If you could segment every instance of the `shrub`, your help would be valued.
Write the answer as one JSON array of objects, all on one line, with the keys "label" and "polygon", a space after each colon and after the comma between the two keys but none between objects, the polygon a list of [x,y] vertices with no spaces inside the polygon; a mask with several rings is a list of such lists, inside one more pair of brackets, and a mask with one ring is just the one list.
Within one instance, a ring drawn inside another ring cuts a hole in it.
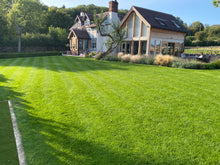
[{"label": "shrub", "polygon": [[190,69],[205,69],[204,64],[205,63],[202,63],[196,60],[186,60],[184,64],[183,63],[183,68]]},{"label": "shrub", "polygon": [[121,61],[121,57],[125,54],[123,52],[119,52],[118,55],[118,60]]},{"label": "shrub", "polygon": [[204,63],[204,68],[207,69],[216,69],[216,65],[213,63],[206,63],[205,65]]},{"label": "shrub", "polygon": [[89,56],[92,57],[96,55],[96,52],[93,52],[89,53]]},{"label": "shrub", "polygon": [[155,64],[165,66],[171,66],[174,59],[174,57],[169,55],[157,55],[155,59]]},{"label": "shrub", "polygon": [[130,62],[131,55],[129,54],[127,54],[121,57],[121,59],[122,62],[128,62],[126,63]]},{"label": "shrub", "polygon": [[145,57],[144,56],[136,55],[132,56],[130,56],[130,62],[132,63],[143,64],[146,62],[144,61]]},{"label": "shrub", "polygon": [[152,56],[148,55],[150,56],[145,56],[144,60],[144,64],[150,65],[154,65],[155,61],[155,57],[153,56]]},{"label": "shrub", "polygon": [[215,60],[211,63],[215,64],[216,69],[220,69],[220,59],[216,59],[218,60]]},{"label": "shrub", "polygon": [[111,61],[118,61],[118,59],[117,55],[114,55],[110,54],[106,56],[105,55],[104,60]]},{"label": "shrub", "polygon": [[100,60],[101,58],[101,56],[102,52],[98,52],[98,54],[96,54],[94,58],[97,60]]},{"label": "shrub", "polygon": [[176,68],[194,69],[214,69],[215,67],[212,63],[212,65],[209,63],[203,63],[199,61],[195,60],[184,59],[178,58],[174,58],[173,62],[172,63],[171,67]]},{"label": "shrub", "polygon": [[177,58],[176,57],[172,63],[171,67],[176,68],[184,68],[184,64],[185,65],[187,60],[185,59]]}]

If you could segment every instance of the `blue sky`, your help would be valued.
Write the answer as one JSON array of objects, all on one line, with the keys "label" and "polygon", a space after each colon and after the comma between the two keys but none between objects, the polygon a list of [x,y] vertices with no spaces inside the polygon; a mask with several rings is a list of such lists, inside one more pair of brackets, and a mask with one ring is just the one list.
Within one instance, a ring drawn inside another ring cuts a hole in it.
[{"label": "blue sky", "polygon": [[[176,16],[180,17],[183,21],[187,23],[188,25],[192,23],[192,22],[199,21],[205,24],[213,25],[220,24],[220,8],[215,8],[212,4],[212,0],[118,0],[119,4],[119,9],[127,9],[129,10],[133,5],[149,9],[167,13]],[[108,4],[109,0],[56,0],[41,0],[42,3],[48,6],[55,6],[60,7],[64,5],[67,7],[65,8],[75,7],[79,5],[83,5],[94,4],[94,5],[108,7]]]}]

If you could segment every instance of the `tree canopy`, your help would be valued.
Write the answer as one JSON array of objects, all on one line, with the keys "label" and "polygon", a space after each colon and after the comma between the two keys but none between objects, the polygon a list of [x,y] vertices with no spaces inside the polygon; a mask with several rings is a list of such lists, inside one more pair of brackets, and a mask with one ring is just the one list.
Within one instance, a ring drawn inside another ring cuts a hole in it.
[{"label": "tree canopy", "polygon": [[213,0],[213,5],[216,7],[220,7],[220,0]]},{"label": "tree canopy", "polygon": [[[13,47],[18,46],[20,52],[21,48],[21,45],[26,46],[37,46],[35,45],[55,46],[57,42],[63,47],[67,46],[68,41],[66,36],[70,27],[75,23],[74,21],[76,17],[82,9],[87,13],[93,14],[94,12],[99,13],[108,11],[108,7],[100,7],[93,4],[87,5],[81,5],[74,8],[67,8],[64,6],[60,8],[56,7],[49,7],[43,4],[38,0],[0,0],[0,47],[9,46]],[[186,38],[189,44],[194,43],[198,41],[202,43],[212,44],[214,41],[217,45],[220,37],[220,26],[218,25],[209,26],[202,23],[198,21],[193,22],[192,24],[188,25],[182,20],[178,17],[176,18],[188,29],[188,33]],[[119,15],[124,15],[129,11],[125,10],[119,10]],[[212,1],[215,6],[219,6],[219,0]],[[111,43],[110,39],[108,43]],[[115,32],[117,33],[117,29]],[[62,34],[63,36],[59,35]]]}]

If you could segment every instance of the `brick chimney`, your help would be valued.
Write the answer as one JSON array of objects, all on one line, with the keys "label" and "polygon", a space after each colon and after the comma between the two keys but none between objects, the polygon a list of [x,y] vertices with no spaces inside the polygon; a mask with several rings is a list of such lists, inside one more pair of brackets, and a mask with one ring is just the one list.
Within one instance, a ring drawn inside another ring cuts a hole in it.
[{"label": "brick chimney", "polygon": [[113,12],[118,13],[118,4],[117,0],[113,1],[110,1],[109,4],[109,12]]}]

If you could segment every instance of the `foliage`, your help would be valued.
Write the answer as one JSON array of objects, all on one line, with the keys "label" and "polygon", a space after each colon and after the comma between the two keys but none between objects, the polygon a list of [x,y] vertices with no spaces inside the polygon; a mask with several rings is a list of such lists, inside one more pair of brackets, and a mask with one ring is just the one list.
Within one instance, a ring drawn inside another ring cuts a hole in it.
[{"label": "foliage", "polygon": [[207,36],[206,32],[204,31],[200,31],[198,32],[197,33],[196,31],[195,36],[198,41],[205,41],[205,40]]},{"label": "foliage", "polygon": [[94,23],[98,32],[102,37],[106,37],[107,39],[107,43],[105,43],[105,44],[107,48],[106,52],[101,52],[103,53],[99,56],[95,58],[97,59],[101,59],[105,57],[107,55],[112,52],[120,45],[121,45],[125,37],[125,30],[120,28],[120,24],[119,20],[116,22],[112,22],[112,24],[110,25],[106,22],[106,18],[102,15],[104,14],[102,12],[100,16],[95,15],[97,14],[95,12],[94,17]]},{"label": "foliage", "polygon": [[220,7],[220,0],[213,0],[213,5],[216,7]]},{"label": "foliage", "polygon": [[123,52],[119,52],[117,57],[118,59],[118,61],[127,62],[141,64],[153,65],[155,60],[154,56],[137,55],[129,55],[131,54],[124,55]]},{"label": "foliage", "polygon": [[54,27],[50,26],[49,28],[49,32],[48,33],[51,38],[51,44],[55,46],[59,46],[67,43],[68,41],[67,37],[68,33],[67,33],[66,29],[63,29],[58,27]]},{"label": "foliage", "polygon": [[197,54],[195,53],[200,54],[202,52],[205,54],[220,55],[220,47],[218,46],[213,46],[203,47],[205,46],[200,47],[196,46],[198,47],[185,47],[185,53],[190,54]]},{"label": "foliage", "polygon": [[[49,41],[49,28],[51,27],[65,29],[67,33],[67,31],[74,23],[75,16],[79,14],[82,9],[86,12],[91,14],[95,12],[99,12],[97,13],[108,11],[108,8],[96,6],[92,4],[90,5],[81,5],[74,8],[67,8],[63,7],[59,8],[55,7],[49,7],[44,5],[38,0],[0,0],[0,41],[1,47],[8,46],[13,47],[17,45],[19,40],[20,47],[27,46],[36,46],[37,39],[39,39],[39,46],[47,40],[49,42],[44,46],[48,46],[50,45],[54,47],[59,44],[61,40],[64,41],[62,44],[63,45],[67,43],[67,40],[63,38],[67,38],[67,34],[63,32],[62,40],[60,35],[58,41],[52,40]],[[118,10],[121,14],[125,13],[125,10]],[[51,45],[52,42],[55,45]],[[33,45],[30,44],[33,43]]]},{"label": "foliage", "polygon": [[157,55],[155,59],[155,64],[163,66],[171,66],[172,63],[174,59],[174,57],[169,55]]},{"label": "foliage", "polygon": [[121,57],[121,61],[124,62],[129,63],[131,59],[131,56],[133,55],[127,54],[126,54]]},{"label": "foliage", "polygon": [[220,70],[220,59],[216,59],[216,60],[212,62],[218,70],[219,68]]},{"label": "foliage", "polygon": [[188,32],[186,37],[185,44],[187,46],[216,46],[220,45],[220,25],[216,25],[210,26],[206,24],[205,26],[201,23],[197,21],[197,22],[192,23],[188,28]]},{"label": "foliage", "polygon": [[188,27],[188,31],[190,32],[188,32],[190,36],[194,36],[196,32],[203,31],[204,30],[204,26],[201,22],[197,21],[195,22],[194,22]]},{"label": "foliage", "polygon": [[117,56],[119,61],[121,61],[121,57],[125,54],[123,52],[119,52]]},{"label": "foliage", "polygon": [[130,56],[130,63],[132,63],[143,64],[144,62],[144,56],[138,55],[134,55]]},{"label": "foliage", "polygon": [[178,68],[193,69],[205,69],[204,65],[205,64],[197,60],[187,59],[175,58],[172,62],[171,67]]},{"label": "foliage", "polygon": [[90,55],[88,56],[92,57],[96,55],[98,53],[94,52],[92,52],[88,54]]},{"label": "foliage", "polygon": [[199,61],[195,59],[184,59],[167,55],[157,55],[156,57],[152,56],[145,56],[135,55],[125,54],[125,55],[122,52],[118,53],[118,56],[114,56],[110,55],[105,57],[104,60],[111,61],[119,61],[127,63],[143,64],[150,65],[154,65],[154,64],[158,65],[171,67],[176,68],[195,69],[218,69],[220,66],[220,59],[213,60],[216,62],[210,62],[209,58],[205,59],[208,61],[203,60],[203,62]]},{"label": "foliage", "polygon": [[74,19],[69,15],[65,9],[61,8],[53,7],[49,7],[47,13],[46,11],[46,16],[45,16],[43,21],[44,23],[44,27],[45,25],[43,32],[47,32],[48,28],[49,27],[51,26],[56,28],[57,27],[64,29],[68,29],[67,30],[73,25],[73,21]]},{"label": "foliage", "polygon": [[103,60],[110,61],[118,61],[118,59],[117,55],[109,54],[103,58],[105,59]]}]

